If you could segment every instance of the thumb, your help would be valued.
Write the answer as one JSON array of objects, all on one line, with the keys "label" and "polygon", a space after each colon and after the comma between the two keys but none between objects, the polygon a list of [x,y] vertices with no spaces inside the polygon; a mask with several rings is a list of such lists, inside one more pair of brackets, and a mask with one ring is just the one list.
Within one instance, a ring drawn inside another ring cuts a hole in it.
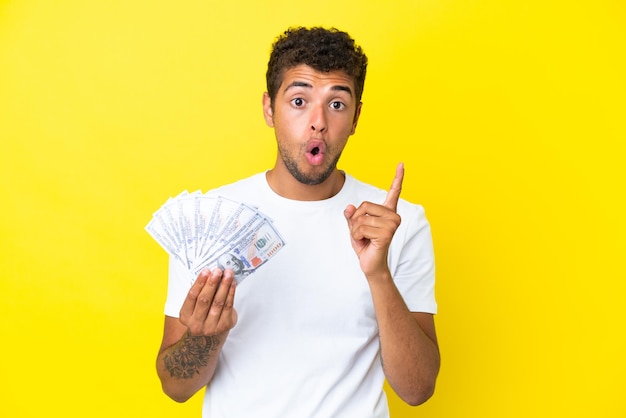
[{"label": "thumb", "polygon": [[350,204],[351,205],[348,205],[344,211],[344,217],[349,221],[356,211],[356,207],[355,206]]}]

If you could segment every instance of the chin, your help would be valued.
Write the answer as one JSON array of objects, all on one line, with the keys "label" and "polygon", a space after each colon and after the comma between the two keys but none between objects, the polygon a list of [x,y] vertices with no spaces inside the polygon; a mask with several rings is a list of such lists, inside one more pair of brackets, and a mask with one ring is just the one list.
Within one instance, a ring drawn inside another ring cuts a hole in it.
[{"label": "chin", "polygon": [[313,186],[321,184],[325,182],[332,174],[335,170],[334,166],[326,168],[316,167],[323,171],[314,172],[308,173],[298,170],[291,171],[292,176],[298,181],[303,184]]}]

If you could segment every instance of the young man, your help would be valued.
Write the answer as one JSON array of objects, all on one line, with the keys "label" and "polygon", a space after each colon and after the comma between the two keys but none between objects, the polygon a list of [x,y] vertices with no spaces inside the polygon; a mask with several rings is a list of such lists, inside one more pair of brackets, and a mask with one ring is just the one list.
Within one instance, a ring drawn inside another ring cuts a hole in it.
[{"label": "young man", "polygon": [[368,58],[346,33],[320,28],[287,30],[274,44],[267,70],[267,92],[263,97],[264,118],[275,131],[279,150],[273,169],[211,192],[253,205],[271,218],[286,242],[280,252],[236,287],[233,270],[202,271],[190,289],[190,273],[175,261],[170,262],[168,295],[163,339],[156,365],[164,392],[181,403],[206,386],[203,417],[235,417],[389,417],[383,386],[385,377],[401,399],[415,406],[432,396],[440,363],[433,316],[437,308],[434,298],[434,264],[430,230],[421,207],[399,199],[404,171],[400,164],[388,193],[360,182],[338,169],[336,165],[349,137],[356,131]]}]

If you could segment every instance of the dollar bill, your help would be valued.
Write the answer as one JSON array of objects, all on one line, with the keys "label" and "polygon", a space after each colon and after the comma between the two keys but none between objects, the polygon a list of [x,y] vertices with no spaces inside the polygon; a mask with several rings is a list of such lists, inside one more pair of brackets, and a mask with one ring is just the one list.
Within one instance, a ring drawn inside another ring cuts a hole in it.
[{"label": "dollar bill", "polygon": [[233,269],[236,280],[240,282],[273,257],[286,243],[269,218],[259,211],[257,207],[220,196],[203,194],[199,191],[190,192],[184,191],[175,197],[169,199],[155,212],[145,229],[161,247],[196,276],[204,268]]},{"label": "dollar bill", "polygon": [[241,234],[237,240],[232,240],[222,247],[210,259],[206,260],[198,265],[194,272],[196,275],[205,267],[212,268],[217,267],[223,269],[229,268],[233,270],[235,274],[235,278],[238,284],[247,276],[255,271],[273,257],[285,244],[283,239],[280,234],[271,222],[265,218],[253,228],[247,229],[246,232]]}]

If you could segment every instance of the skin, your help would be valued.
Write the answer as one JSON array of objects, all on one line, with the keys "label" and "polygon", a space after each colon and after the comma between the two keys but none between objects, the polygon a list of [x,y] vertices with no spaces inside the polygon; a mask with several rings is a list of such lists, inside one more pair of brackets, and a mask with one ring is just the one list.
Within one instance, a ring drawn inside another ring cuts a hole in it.
[{"label": "skin", "polygon": [[[295,200],[319,200],[331,197],[341,191],[345,178],[336,165],[350,136],[355,132],[362,105],[354,95],[354,81],[342,71],[321,73],[303,64],[287,70],[273,104],[266,92],[263,97],[263,111],[267,126],[274,128],[278,146],[278,154],[274,168],[267,173],[268,184],[278,195]],[[396,211],[405,171],[400,163],[386,199],[382,204],[363,202],[358,206],[349,205],[344,212],[352,243],[371,291],[378,324],[384,373],[391,386],[404,401],[417,406],[432,396],[440,362],[434,320],[431,314],[410,312],[395,285],[387,264],[387,256],[391,240],[401,221]],[[181,309],[180,318],[166,317],[162,343],[157,359],[157,370],[164,390],[173,400],[184,402],[210,381],[215,371],[219,354],[230,330],[237,324],[237,314],[233,307],[235,295],[235,283],[232,270],[201,271]]]},{"label": "skin", "polygon": [[165,317],[163,337],[157,360],[157,371],[164,392],[177,402],[184,402],[209,382],[214,373],[219,354],[229,332],[237,322],[237,314],[233,307],[235,292],[235,284],[233,271],[216,269],[211,271],[203,270],[190,290],[180,312],[180,318]]},{"label": "skin", "polygon": [[[336,164],[350,136],[355,132],[362,104],[354,96],[354,81],[343,72],[320,73],[303,64],[286,71],[273,104],[266,93],[263,97],[264,118],[268,126],[274,128],[279,150],[274,168],[268,172],[267,177],[270,187],[281,196],[296,200],[322,200],[333,196],[341,190],[345,179],[342,173],[336,168]],[[313,142],[321,142],[325,148],[322,164],[314,165],[307,162],[307,149]],[[294,169],[309,180],[307,185],[297,178]]]},{"label": "skin", "polygon": [[399,164],[394,180],[384,203],[380,205],[364,201],[358,208],[350,205],[343,211],[348,223],[353,247],[359,258],[360,265],[368,281],[372,295],[378,324],[384,373],[389,383],[399,397],[411,405],[418,405],[429,399],[433,394],[440,364],[440,356],[436,335],[433,314],[410,312],[394,283],[387,264],[387,256],[392,237],[401,221],[396,211],[404,175],[404,166]]}]

